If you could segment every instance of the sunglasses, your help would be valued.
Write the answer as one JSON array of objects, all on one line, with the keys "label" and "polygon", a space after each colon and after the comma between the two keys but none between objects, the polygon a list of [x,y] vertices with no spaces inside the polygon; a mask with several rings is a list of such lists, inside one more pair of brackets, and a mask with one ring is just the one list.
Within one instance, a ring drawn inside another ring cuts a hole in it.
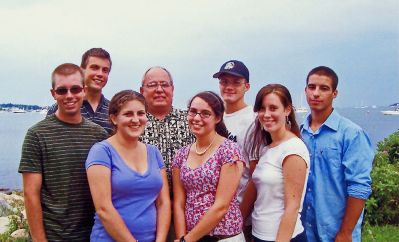
[{"label": "sunglasses", "polygon": [[83,91],[83,87],[79,86],[73,86],[69,89],[64,87],[60,87],[54,90],[57,95],[66,95],[69,90],[71,94],[78,94],[82,92]]}]

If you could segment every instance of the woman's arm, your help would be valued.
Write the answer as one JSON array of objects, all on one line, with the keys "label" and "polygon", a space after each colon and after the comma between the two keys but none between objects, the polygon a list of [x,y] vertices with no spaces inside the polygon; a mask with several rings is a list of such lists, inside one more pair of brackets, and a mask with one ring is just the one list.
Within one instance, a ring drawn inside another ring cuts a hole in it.
[{"label": "woman's arm", "polygon": [[291,240],[292,236],[296,223],[299,211],[302,194],[306,177],[306,162],[300,156],[296,155],[290,155],[285,158],[283,162],[284,195],[284,213],[281,219],[276,239],[276,241],[282,242]]},{"label": "woman's arm", "polygon": [[163,181],[163,185],[161,190],[156,201],[157,213],[157,221],[156,238],[156,242],[165,242],[169,230],[171,218],[171,205],[169,191],[168,181],[166,173],[166,169],[165,168],[161,170],[162,179]]},{"label": "woman's arm", "polygon": [[244,220],[249,216],[253,208],[254,203],[256,199],[257,193],[255,185],[252,180],[252,175],[256,167],[256,165],[258,161],[257,160],[254,160],[250,161],[250,166],[249,168],[250,172],[250,176],[243,199],[240,205],[240,209]]},{"label": "woman's arm", "polygon": [[174,226],[176,237],[178,240],[182,236],[186,234],[185,212],[185,208],[186,198],[185,191],[182,183],[180,179],[180,169],[178,168],[173,168],[172,171],[173,193],[173,208]]},{"label": "woman's arm", "polygon": [[210,207],[198,223],[188,234],[184,236],[187,242],[197,241],[202,237],[208,234],[212,231],[223,218],[229,209],[230,203],[236,193],[243,170],[243,163],[240,161],[233,163],[227,163],[223,165],[221,169],[219,181],[216,192],[215,200],[214,204]]},{"label": "woman's arm", "polygon": [[87,170],[87,175],[91,193],[95,207],[97,213],[102,223],[106,230],[111,236],[115,240],[119,242],[123,242],[127,241],[132,242],[137,241],[130,232],[118,212],[114,207],[112,202],[111,189],[111,170],[107,167],[100,165],[91,165]]}]

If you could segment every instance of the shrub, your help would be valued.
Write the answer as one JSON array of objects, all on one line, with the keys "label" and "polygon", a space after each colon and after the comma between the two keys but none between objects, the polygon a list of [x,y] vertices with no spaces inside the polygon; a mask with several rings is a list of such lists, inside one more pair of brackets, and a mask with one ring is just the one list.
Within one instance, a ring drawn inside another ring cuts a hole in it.
[{"label": "shrub", "polygon": [[378,143],[377,153],[375,157],[373,170],[371,174],[373,183],[372,186],[372,195],[366,203],[365,223],[373,225],[384,225],[388,224],[393,225],[399,225],[399,148],[399,131],[389,136],[389,137]]}]

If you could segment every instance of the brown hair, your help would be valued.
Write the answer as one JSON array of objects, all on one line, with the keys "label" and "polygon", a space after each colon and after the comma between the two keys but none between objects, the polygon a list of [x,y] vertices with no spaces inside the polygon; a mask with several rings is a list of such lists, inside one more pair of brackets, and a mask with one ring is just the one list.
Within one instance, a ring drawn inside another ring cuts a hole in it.
[{"label": "brown hair", "polygon": [[55,68],[51,75],[51,80],[52,88],[56,87],[55,86],[55,75],[57,75],[68,76],[76,73],[77,72],[81,75],[82,79],[82,85],[84,85],[84,75],[80,67],[72,63],[65,63],[60,65]]},{"label": "brown hair", "polygon": [[[288,119],[291,124],[290,131],[296,135],[296,136],[300,137],[300,130],[295,118],[295,112],[293,107],[292,100],[289,90],[284,86],[280,84],[268,84],[259,90],[257,94],[254,106],[254,112],[258,112],[262,108],[263,102],[264,97],[272,93],[276,94],[279,98],[284,107],[284,108],[291,107],[291,111],[288,117]],[[260,157],[260,147],[266,146],[272,142],[271,134],[262,128],[258,118],[252,125],[247,134],[245,138],[245,143],[244,148],[248,153],[255,157]]]},{"label": "brown hair", "polygon": [[224,104],[221,98],[215,93],[211,91],[204,91],[206,92],[201,92],[192,97],[188,104],[188,108],[190,108],[192,101],[197,97],[198,97],[204,100],[211,108],[214,113],[215,113],[216,117],[221,119],[222,120],[218,123],[217,123],[215,127],[215,131],[220,135],[226,138],[228,137],[228,131],[225,125],[223,120],[224,110]]},{"label": "brown hair", "polygon": [[124,90],[115,94],[112,98],[109,104],[109,116],[110,122],[113,127],[114,132],[115,134],[116,128],[112,122],[111,118],[110,120],[111,115],[115,115],[114,116],[118,115],[122,107],[125,103],[129,101],[136,100],[143,104],[146,110],[147,108],[145,100],[145,99],[143,95],[135,91],[131,90]]},{"label": "brown hair", "polygon": [[81,64],[81,68],[86,69],[88,62],[89,57],[96,57],[104,59],[107,59],[110,63],[110,68],[111,70],[112,62],[112,61],[109,53],[105,50],[101,48],[93,48],[91,49],[90,49],[83,54]]}]

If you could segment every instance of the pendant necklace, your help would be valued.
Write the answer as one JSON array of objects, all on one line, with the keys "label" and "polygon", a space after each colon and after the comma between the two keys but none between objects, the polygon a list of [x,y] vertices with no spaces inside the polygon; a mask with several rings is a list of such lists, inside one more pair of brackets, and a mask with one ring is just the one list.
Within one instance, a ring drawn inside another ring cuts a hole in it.
[{"label": "pendant necklace", "polygon": [[213,139],[211,143],[201,152],[198,151],[197,146],[197,142],[195,142],[195,153],[200,156],[206,153],[212,145],[213,144],[215,140],[217,135],[215,134]]}]

